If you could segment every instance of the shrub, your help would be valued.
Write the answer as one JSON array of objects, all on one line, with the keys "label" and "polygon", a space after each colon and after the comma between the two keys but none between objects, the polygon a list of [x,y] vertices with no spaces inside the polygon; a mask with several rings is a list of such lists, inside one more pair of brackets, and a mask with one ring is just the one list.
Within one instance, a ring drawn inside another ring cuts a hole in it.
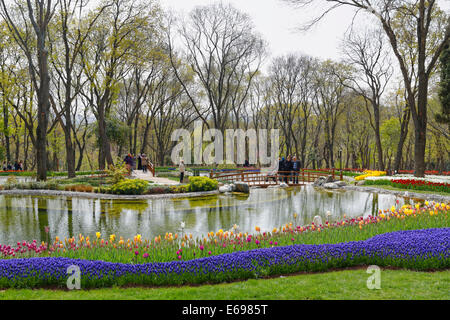
[{"label": "shrub", "polygon": [[113,194],[134,195],[140,195],[144,193],[148,186],[148,182],[144,180],[138,179],[128,179],[119,182],[113,185],[110,190]]},{"label": "shrub", "polygon": [[89,193],[94,191],[94,189],[93,187],[89,185],[84,185],[81,184],[77,185],[69,185],[64,187],[65,191],[80,192],[89,192]]},{"label": "shrub", "polygon": [[176,186],[172,187],[171,188],[172,193],[180,194],[181,193],[186,193],[188,190],[188,186],[184,185],[180,186]]},{"label": "shrub", "polygon": [[234,164],[219,164],[217,167],[217,169],[222,170],[228,170],[237,169],[237,166]]},{"label": "shrub", "polygon": [[124,162],[122,160],[118,160],[117,164],[114,166],[112,165],[105,171],[108,176],[112,179],[112,184],[116,184],[124,180],[125,180],[125,176],[128,175],[128,171],[126,167]]},{"label": "shrub", "polygon": [[8,185],[12,185],[17,184],[17,178],[14,176],[8,176],[6,183]]},{"label": "shrub", "polygon": [[174,193],[173,190],[173,188],[167,187],[151,187],[144,193],[147,194],[161,194]]},{"label": "shrub", "polygon": [[188,184],[187,189],[190,192],[209,191],[216,190],[218,187],[218,181],[211,179],[208,177],[189,177],[189,179],[190,183]]}]

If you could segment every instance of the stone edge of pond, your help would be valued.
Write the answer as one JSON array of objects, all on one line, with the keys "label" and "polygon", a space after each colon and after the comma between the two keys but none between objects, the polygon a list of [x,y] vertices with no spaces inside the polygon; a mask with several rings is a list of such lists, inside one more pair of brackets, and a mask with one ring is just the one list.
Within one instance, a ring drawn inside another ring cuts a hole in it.
[{"label": "stone edge of pond", "polygon": [[116,199],[131,200],[146,200],[159,199],[182,198],[189,198],[220,194],[218,190],[202,192],[197,192],[174,194],[165,194],[143,195],[117,195],[96,193],[76,192],[65,191],[47,190],[0,190],[0,195],[23,196],[61,196],[83,198],[112,200]]},{"label": "stone edge of pond", "polygon": [[[415,192],[390,190],[379,188],[374,187],[354,186],[346,186],[341,189],[374,193],[388,194],[393,195],[410,198],[415,198],[424,200],[428,200],[442,202],[450,202],[450,196],[439,195],[435,194],[431,194],[419,193]],[[407,197],[404,193],[408,192]]]}]

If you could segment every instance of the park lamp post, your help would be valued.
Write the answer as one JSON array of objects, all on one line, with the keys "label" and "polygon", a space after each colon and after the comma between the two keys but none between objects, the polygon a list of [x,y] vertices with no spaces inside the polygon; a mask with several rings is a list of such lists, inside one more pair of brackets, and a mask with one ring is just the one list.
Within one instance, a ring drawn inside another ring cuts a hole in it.
[{"label": "park lamp post", "polygon": [[338,155],[339,155],[340,167],[340,178],[342,182],[343,179],[342,163],[342,148],[339,148]]}]

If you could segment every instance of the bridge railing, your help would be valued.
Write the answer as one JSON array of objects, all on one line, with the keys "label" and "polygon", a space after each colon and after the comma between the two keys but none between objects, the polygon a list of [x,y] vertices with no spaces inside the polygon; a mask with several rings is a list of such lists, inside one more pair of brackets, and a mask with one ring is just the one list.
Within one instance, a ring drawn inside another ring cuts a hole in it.
[{"label": "bridge railing", "polygon": [[331,175],[335,180],[337,176],[341,180],[343,180],[342,172],[339,173],[338,171],[334,169],[317,171],[315,170],[302,169],[298,171],[288,171],[266,172],[259,170],[247,170],[243,169],[230,172],[214,172],[212,169],[210,173],[210,178],[226,183],[232,183],[240,181],[255,185],[264,186],[275,185],[281,182],[285,182],[289,185],[300,185],[304,183],[314,182],[317,178]]}]

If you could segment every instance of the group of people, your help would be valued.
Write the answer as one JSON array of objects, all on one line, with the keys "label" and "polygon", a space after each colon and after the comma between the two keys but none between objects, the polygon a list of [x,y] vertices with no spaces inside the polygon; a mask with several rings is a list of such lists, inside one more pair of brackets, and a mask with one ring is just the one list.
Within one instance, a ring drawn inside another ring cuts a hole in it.
[{"label": "group of people", "polygon": [[23,171],[23,162],[21,161],[15,161],[14,165],[11,164],[11,163],[5,161],[4,163],[3,161],[3,165],[2,167],[3,171]]},{"label": "group of people", "polygon": [[283,157],[278,159],[278,169],[277,167],[276,172],[278,175],[280,180],[288,184],[291,180],[293,184],[298,184],[298,178],[300,170],[301,165],[300,160],[298,160],[296,156],[292,156],[290,155],[285,158]]},{"label": "group of people", "polygon": [[[139,154],[137,157],[137,170],[142,170],[145,174],[148,170],[148,168],[150,164],[150,161],[148,157],[143,153],[144,154]],[[126,163],[127,168],[130,173],[134,170],[136,170],[136,160],[134,156],[130,153],[124,158],[125,165]]]}]

